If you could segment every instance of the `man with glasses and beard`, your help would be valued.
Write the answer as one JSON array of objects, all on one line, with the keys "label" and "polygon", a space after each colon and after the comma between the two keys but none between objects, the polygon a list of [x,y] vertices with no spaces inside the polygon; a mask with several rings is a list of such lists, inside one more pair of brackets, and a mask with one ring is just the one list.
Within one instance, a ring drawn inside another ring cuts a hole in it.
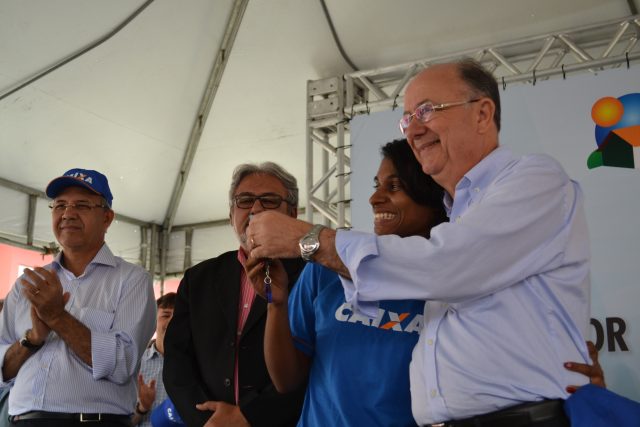
[{"label": "man with glasses and beard", "polygon": [[[245,164],[238,166],[233,174],[229,195],[231,225],[240,242],[240,248],[205,261],[187,270],[180,284],[173,318],[168,328],[165,339],[165,358],[163,375],[165,387],[180,415],[187,425],[262,426],[294,426],[299,416],[304,396],[304,388],[287,394],[278,393],[272,383],[264,361],[263,344],[267,302],[257,297],[243,267],[252,244],[247,241],[246,230],[252,215],[267,210],[275,211],[293,218],[297,217],[298,191],[296,179],[277,164],[266,162],[258,165]],[[302,259],[284,260],[290,287],[296,280],[303,266]]]}]

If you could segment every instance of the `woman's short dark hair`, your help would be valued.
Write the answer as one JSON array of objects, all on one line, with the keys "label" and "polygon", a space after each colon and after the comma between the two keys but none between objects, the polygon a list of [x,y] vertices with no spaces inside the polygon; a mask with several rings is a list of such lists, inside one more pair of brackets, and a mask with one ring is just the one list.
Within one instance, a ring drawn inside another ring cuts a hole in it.
[{"label": "woman's short dark hair", "polygon": [[419,204],[433,209],[435,214],[435,220],[432,227],[448,220],[443,203],[444,189],[435,182],[432,177],[424,173],[420,164],[415,157],[406,139],[399,139],[388,143],[381,148],[381,153],[383,157],[388,159],[392,162],[405,191],[410,198],[415,202]]}]

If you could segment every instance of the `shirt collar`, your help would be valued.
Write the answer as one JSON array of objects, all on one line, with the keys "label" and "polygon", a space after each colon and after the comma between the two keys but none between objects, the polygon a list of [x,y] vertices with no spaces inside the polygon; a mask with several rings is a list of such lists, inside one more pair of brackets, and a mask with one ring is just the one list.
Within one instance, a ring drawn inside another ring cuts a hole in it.
[{"label": "shirt collar", "polygon": [[[89,264],[89,265],[96,264],[100,264],[109,266],[114,267],[117,265],[116,258],[113,254],[108,247],[104,242],[101,248]],[[58,269],[64,268],[61,263],[63,252],[63,250],[57,254],[52,262],[53,265]]]},{"label": "shirt collar", "polygon": [[147,351],[144,353],[143,357],[145,360],[149,360],[153,358],[162,356],[158,350],[155,344],[155,339],[151,344]]},{"label": "shirt collar", "polygon": [[237,258],[243,267],[244,266],[247,260],[247,257],[242,247],[239,247],[238,251],[237,252]]},{"label": "shirt collar", "polygon": [[[498,146],[464,175],[456,186],[456,195],[463,192],[458,190],[470,189],[479,194],[483,193],[489,185],[495,178],[506,166],[512,160],[513,155],[510,149],[502,146]],[[455,201],[446,191],[443,200],[447,216],[451,216],[451,212]]]},{"label": "shirt collar", "polygon": [[491,152],[470,170],[465,175],[458,185],[464,184],[465,178],[467,186],[486,188],[503,169],[513,156],[510,149],[499,146]]}]

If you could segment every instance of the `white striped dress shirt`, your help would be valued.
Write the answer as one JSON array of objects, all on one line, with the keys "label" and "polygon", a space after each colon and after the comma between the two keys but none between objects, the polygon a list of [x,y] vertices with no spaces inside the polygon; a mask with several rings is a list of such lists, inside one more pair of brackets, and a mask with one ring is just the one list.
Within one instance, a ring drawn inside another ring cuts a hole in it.
[{"label": "white striped dress shirt", "polygon": [[[9,401],[9,414],[16,415],[36,410],[43,411],[74,413],[84,412],[91,413],[132,414],[136,399],[136,376],[142,354],[155,329],[156,307],[150,275],[143,269],[114,256],[105,243],[81,276],[77,277],[61,265],[61,253],[46,268],[56,271],[64,291],[70,293],[70,298],[65,307],[68,312],[91,330],[92,367],[85,364],[54,332],[50,333],[43,347],[26,360],[14,379]],[[30,314],[30,302],[22,295],[21,286],[18,279],[7,297],[0,318],[0,361],[4,362],[5,353],[32,325]],[[2,384],[6,383],[0,372]]]}]

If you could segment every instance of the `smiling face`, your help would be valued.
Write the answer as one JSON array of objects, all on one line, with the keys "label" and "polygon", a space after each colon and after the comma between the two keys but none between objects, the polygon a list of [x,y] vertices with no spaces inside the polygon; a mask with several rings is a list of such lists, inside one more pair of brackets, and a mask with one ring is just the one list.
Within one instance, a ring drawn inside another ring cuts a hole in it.
[{"label": "smiling face", "polygon": [[405,132],[407,139],[424,172],[432,177],[452,195],[456,185],[462,177],[497,145],[497,131],[488,135],[493,119],[493,102],[487,98],[479,97],[461,78],[455,64],[445,64],[431,67],[419,74],[407,87],[404,100],[405,113],[413,113],[418,106],[426,102],[437,104],[464,101],[480,98],[478,102],[471,103],[435,112],[426,124],[414,118]]},{"label": "smiling face", "polygon": [[[287,191],[284,185],[279,179],[272,175],[264,173],[254,173],[243,178],[235,190],[234,196],[243,195],[250,196],[279,195],[283,200],[279,207],[271,210],[278,211],[289,215],[293,217],[297,216],[297,209],[291,207],[285,200],[287,196]],[[265,210],[257,198],[252,207],[245,209],[237,207],[235,203],[232,204],[230,215],[231,223],[243,249],[248,253],[250,249],[247,244],[246,237],[246,229],[249,223],[249,214],[256,214]]]},{"label": "smiling face", "polygon": [[[113,210],[98,207],[85,211],[80,211],[73,207],[69,207],[62,212],[52,211],[52,220],[54,235],[67,254],[74,252],[97,253],[103,245],[105,234],[114,217]],[[94,205],[100,205],[103,199],[98,195],[84,188],[72,186],[62,191],[54,200],[54,204],[62,203],[71,204],[86,203]]]},{"label": "smiling face", "polygon": [[407,194],[391,160],[385,157],[381,162],[379,169],[375,178],[375,190],[369,200],[374,212],[374,232],[378,235],[387,235],[394,234],[403,237],[415,235],[427,236],[434,222],[434,209],[417,203]]}]

